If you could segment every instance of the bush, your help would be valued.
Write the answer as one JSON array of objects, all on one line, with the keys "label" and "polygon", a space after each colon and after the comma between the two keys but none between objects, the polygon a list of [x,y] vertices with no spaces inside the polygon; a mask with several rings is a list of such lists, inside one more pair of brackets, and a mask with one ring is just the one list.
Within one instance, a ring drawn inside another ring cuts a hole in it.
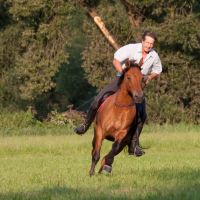
[{"label": "bush", "polygon": [[35,117],[35,116],[37,113],[36,111],[32,109],[32,107],[27,106],[28,108],[29,109],[25,112],[21,110],[20,112],[16,112],[12,113],[6,110],[3,110],[2,114],[0,114],[0,125],[1,129],[5,129],[14,130],[22,128],[24,128],[36,126],[41,126],[41,122],[38,121]]},{"label": "bush", "polygon": [[57,110],[52,111],[48,114],[46,119],[43,120],[43,123],[39,121],[36,119],[37,111],[33,109],[33,107],[28,106],[27,105],[28,109],[27,111],[13,112],[6,110],[1,109],[2,113],[0,115],[0,130],[5,130],[9,131],[21,129],[31,127],[45,127],[64,126],[68,126],[69,129],[76,127],[76,126],[84,121],[85,115],[83,112],[72,110],[67,111],[59,114]]},{"label": "bush", "polygon": [[59,113],[58,114],[57,110],[54,111],[50,111],[52,112],[48,114],[47,119],[45,119],[46,122],[55,125],[63,126],[64,125],[69,125],[73,127],[76,127],[78,124],[83,123],[85,116],[84,112],[73,110],[69,109],[71,110],[65,112]]}]

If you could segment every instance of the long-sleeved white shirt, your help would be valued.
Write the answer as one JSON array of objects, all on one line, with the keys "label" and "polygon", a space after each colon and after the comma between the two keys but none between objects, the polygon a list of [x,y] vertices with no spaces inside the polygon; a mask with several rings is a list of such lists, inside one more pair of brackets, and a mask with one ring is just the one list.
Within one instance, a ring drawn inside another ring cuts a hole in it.
[{"label": "long-sleeved white shirt", "polygon": [[[116,59],[121,62],[123,70],[125,67],[125,61],[128,57],[130,61],[131,59],[136,60],[136,61],[138,64],[142,57],[142,43],[137,43],[133,44],[129,44],[122,47],[115,52],[114,57]],[[151,49],[149,53],[143,62],[143,64],[141,68],[141,71],[143,75],[148,75],[149,71],[152,73],[160,74],[162,71],[162,66],[161,61],[157,53],[152,49]],[[122,75],[118,72],[117,76],[121,76]]]}]

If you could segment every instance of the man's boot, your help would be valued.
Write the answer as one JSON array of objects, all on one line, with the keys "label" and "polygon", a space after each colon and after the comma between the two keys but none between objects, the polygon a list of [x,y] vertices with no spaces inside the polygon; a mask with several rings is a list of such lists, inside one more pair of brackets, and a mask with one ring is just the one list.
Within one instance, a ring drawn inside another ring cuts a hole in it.
[{"label": "man's boot", "polygon": [[74,130],[75,133],[79,135],[83,135],[88,129],[93,121],[96,115],[97,111],[97,109],[94,109],[91,105],[90,107],[84,122],[81,126],[77,126]]},{"label": "man's boot", "polygon": [[140,150],[139,147],[140,147],[139,142],[139,137],[143,127],[144,126],[140,124],[138,125],[136,126],[138,127],[131,129],[133,130],[131,131],[135,131],[135,135],[134,132],[132,133],[134,134],[131,141],[129,145],[128,152],[129,150],[129,155],[133,155],[137,157],[141,156],[145,154],[145,152]]}]

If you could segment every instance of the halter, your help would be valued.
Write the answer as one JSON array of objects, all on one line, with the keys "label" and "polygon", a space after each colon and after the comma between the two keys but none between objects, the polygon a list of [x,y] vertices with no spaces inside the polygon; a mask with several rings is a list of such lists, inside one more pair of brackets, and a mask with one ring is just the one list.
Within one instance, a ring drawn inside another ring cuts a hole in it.
[{"label": "halter", "polygon": [[126,107],[134,105],[134,101],[132,101],[128,104],[121,104],[117,102],[117,98],[120,91],[120,89],[119,89],[116,94],[115,101],[116,104],[121,107]]}]

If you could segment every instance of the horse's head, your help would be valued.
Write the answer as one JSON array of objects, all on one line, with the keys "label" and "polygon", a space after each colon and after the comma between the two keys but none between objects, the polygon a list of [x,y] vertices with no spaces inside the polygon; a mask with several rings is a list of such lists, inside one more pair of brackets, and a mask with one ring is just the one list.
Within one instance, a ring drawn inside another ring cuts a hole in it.
[{"label": "horse's head", "polygon": [[142,75],[140,66],[142,65],[142,62],[141,62],[138,64],[135,63],[135,60],[128,61],[130,60],[128,59],[126,59],[125,64],[126,68],[123,71],[122,77],[121,77],[123,80],[123,84],[126,89],[128,92],[132,97],[135,103],[141,103],[143,99],[142,83],[143,75]]}]

